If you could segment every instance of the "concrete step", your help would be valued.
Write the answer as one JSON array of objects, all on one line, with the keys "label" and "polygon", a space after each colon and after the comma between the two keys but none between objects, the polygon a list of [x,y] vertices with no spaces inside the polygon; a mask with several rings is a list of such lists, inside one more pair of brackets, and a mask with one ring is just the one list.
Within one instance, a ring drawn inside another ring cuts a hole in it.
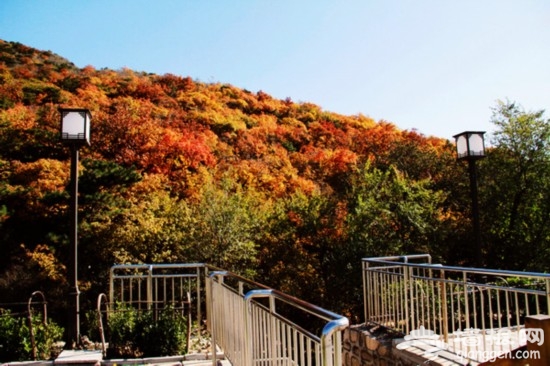
[{"label": "concrete step", "polygon": [[63,350],[60,354],[54,361],[54,365],[69,365],[92,366],[100,366],[103,360],[103,356],[101,351],[97,350]]}]

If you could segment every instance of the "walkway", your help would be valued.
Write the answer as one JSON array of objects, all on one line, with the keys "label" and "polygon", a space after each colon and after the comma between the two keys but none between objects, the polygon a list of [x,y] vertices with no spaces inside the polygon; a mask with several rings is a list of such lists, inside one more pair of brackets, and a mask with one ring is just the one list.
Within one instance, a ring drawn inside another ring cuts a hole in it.
[{"label": "walkway", "polygon": [[[88,366],[130,366],[134,365],[177,366],[212,366],[212,360],[207,358],[206,354],[191,354],[183,356],[159,357],[128,359],[114,359],[104,360],[101,351],[71,350],[64,350],[55,360],[49,361],[36,361],[14,362],[1,364],[1,366],[65,366],[69,365]],[[216,363],[220,366],[232,366],[228,360],[221,359]],[[219,354],[218,358],[223,358],[223,354]]]}]

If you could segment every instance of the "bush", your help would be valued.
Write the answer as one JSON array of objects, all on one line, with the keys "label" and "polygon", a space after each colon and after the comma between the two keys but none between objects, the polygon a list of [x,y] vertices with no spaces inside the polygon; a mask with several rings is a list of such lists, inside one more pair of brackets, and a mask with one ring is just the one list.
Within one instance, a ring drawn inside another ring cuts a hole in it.
[{"label": "bush", "polygon": [[28,327],[23,318],[18,318],[11,315],[10,311],[4,311],[0,317],[0,362],[21,361],[30,359],[29,354],[30,356],[31,347],[29,337],[25,337],[24,334],[29,334]]},{"label": "bush", "polygon": [[143,352],[145,357],[154,356],[162,356],[177,355],[185,353],[186,337],[186,325],[183,317],[178,315],[172,308],[167,308],[158,313],[157,319],[155,320],[152,311],[148,311],[140,316],[136,325],[136,342],[138,346]]},{"label": "bush", "polygon": [[124,307],[119,309],[108,317],[108,323],[110,334],[110,344],[112,344],[123,349],[129,348],[133,348],[133,344],[135,341],[135,330],[137,315],[136,309]]},{"label": "bush", "polygon": [[[9,310],[0,310],[0,362],[23,361],[32,359],[32,347],[29,327],[28,326],[28,318],[24,317],[15,317]],[[52,353],[55,342],[61,340],[63,335],[63,328],[59,327],[56,323],[50,322],[44,325],[40,316],[33,316],[32,321],[35,338],[36,354],[38,359],[46,360],[52,358]]]},{"label": "bush", "polygon": [[[62,340],[64,329],[55,323],[51,321],[44,325],[40,316],[33,316],[33,326],[35,337],[35,344],[37,348],[37,358],[42,360],[54,358],[56,356],[54,346],[56,342]],[[31,357],[32,355],[32,349],[31,351]]]},{"label": "bush", "polygon": [[155,320],[155,312],[151,310],[143,311],[139,312],[135,309],[130,307],[121,307],[111,314],[108,319],[109,339],[109,357],[146,357],[180,355],[186,353],[186,323],[183,317],[178,314],[173,308],[168,308],[158,311]]}]

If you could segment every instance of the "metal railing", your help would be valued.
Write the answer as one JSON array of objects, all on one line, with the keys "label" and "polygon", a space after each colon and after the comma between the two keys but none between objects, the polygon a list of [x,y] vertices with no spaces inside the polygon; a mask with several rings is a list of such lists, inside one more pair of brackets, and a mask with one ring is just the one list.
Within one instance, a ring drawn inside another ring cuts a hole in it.
[{"label": "metal railing", "polygon": [[204,299],[201,284],[201,277],[204,277],[203,271],[207,266],[201,263],[182,263],[178,264],[126,264],[112,266],[110,272],[110,284],[109,289],[110,311],[116,303],[130,304],[138,309],[159,310],[167,306],[171,306],[175,309],[183,309],[185,305],[189,305],[191,294],[196,302],[194,309],[195,318],[197,327],[200,327],[202,316],[201,303]]},{"label": "metal railing", "polygon": [[32,307],[33,301],[32,301],[35,296],[40,296],[41,300],[42,308],[42,323],[45,327],[47,324],[47,304],[45,296],[41,291],[34,291],[28,300],[27,306],[28,318],[29,330],[31,343],[32,355],[33,360],[37,360],[37,349],[35,339],[35,332],[33,326],[33,316]]},{"label": "metal railing", "polygon": [[550,304],[550,274],[447,266],[431,263],[430,255],[421,255],[368,258],[362,260],[363,267],[364,303],[365,319],[408,334],[419,329],[428,329],[440,335],[441,340],[451,345],[456,345],[450,339],[470,330],[479,337],[480,349],[493,350],[498,342],[491,336],[504,330],[518,333],[524,326],[525,316],[540,314],[549,314]]},{"label": "metal railing", "polygon": [[[207,309],[210,329],[214,342],[223,346],[226,357],[235,365],[251,366],[256,365],[266,366],[277,365],[302,365],[306,366],[321,365],[325,366],[342,365],[342,332],[349,324],[348,319],[339,315],[226,271],[218,271],[210,274],[207,281],[207,286],[211,299]],[[297,323],[300,318],[308,318],[309,328],[311,328],[312,319],[320,321],[318,329],[309,329]]]},{"label": "metal railing", "polygon": [[[237,275],[203,263],[189,264],[154,264],[116,265],[111,268],[109,297],[111,306],[116,303],[130,304],[139,309],[161,309],[168,304],[173,306],[182,302],[190,293],[196,300],[196,323],[199,327],[202,322],[201,304],[205,304],[207,315],[207,324],[210,332],[212,345],[212,363],[216,365],[216,344],[222,348],[225,356],[233,365],[246,366],[258,365],[263,366],[273,365],[336,366],[342,365],[342,332],[349,324],[348,319],[339,315]],[[98,299],[98,310],[102,302]]]}]

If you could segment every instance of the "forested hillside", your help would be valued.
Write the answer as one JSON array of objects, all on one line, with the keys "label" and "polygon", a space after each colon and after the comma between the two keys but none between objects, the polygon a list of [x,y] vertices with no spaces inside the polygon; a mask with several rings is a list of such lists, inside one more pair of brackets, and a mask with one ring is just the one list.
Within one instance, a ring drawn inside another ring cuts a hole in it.
[{"label": "forested hillside", "polygon": [[[36,50],[17,43],[0,42],[0,297],[2,301],[25,298],[34,290],[43,289],[51,298],[62,299],[67,287],[65,270],[69,254],[69,150],[59,142],[60,107],[88,108],[92,114],[92,145],[81,149],[79,256],[81,291],[91,301],[106,289],[110,265],[121,263],[205,262],[226,268],[346,315],[361,316],[360,258],[370,256],[427,252],[445,263],[467,265],[472,257],[467,167],[456,161],[454,146],[448,141],[398,129],[394,124],[360,115],[346,116],[328,112],[315,104],[276,99],[261,91],[249,91],[227,84],[201,82],[188,77],[121,70],[79,68],[54,53]],[[516,155],[505,137],[515,134],[506,130],[515,116],[532,116],[545,134],[549,122],[542,119],[543,114],[530,115],[509,102],[495,107],[495,123],[501,117],[501,134],[481,164],[480,182],[486,262],[491,267],[547,270],[550,206],[548,171],[548,135],[541,135],[545,145],[535,147],[541,156],[528,156],[528,163],[538,158],[535,172]],[[525,249],[521,258],[515,247]]]}]

